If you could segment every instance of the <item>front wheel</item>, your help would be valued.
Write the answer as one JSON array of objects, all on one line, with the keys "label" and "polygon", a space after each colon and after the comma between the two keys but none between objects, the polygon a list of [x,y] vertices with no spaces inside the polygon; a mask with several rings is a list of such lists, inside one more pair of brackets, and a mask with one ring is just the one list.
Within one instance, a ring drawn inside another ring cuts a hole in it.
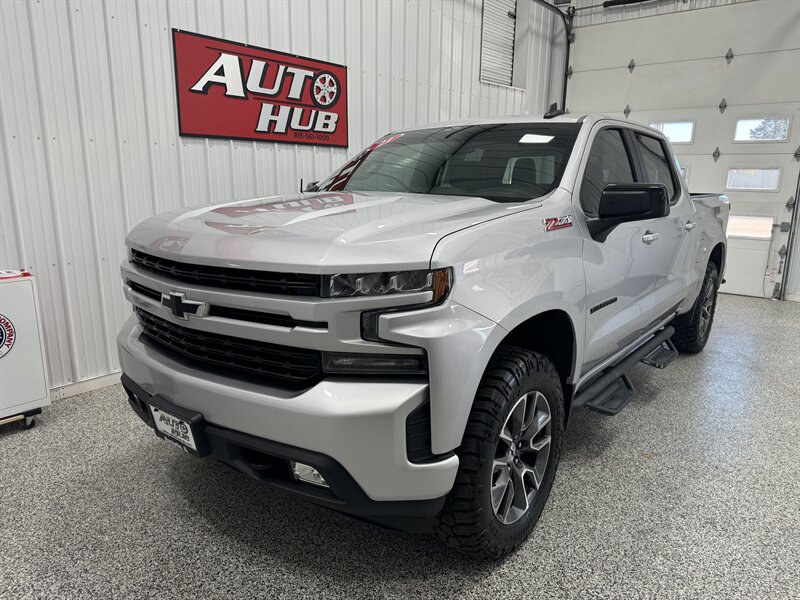
[{"label": "front wheel", "polygon": [[717,267],[713,262],[709,262],[707,266],[705,276],[699,294],[691,311],[685,315],[677,318],[673,323],[676,332],[671,339],[678,351],[684,353],[696,354],[703,350],[708,340],[713,322],[719,284],[719,273]]},{"label": "front wheel", "polygon": [[516,549],[529,535],[539,518],[550,491],[558,464],[564,427],[564,401],[560,380],[552,362],[540,354],[509,346],[501,346],[491,360],[476,396],[461,445],[457,451],[460,463],[454,486],[436,523],[435,532],[444,542],[462,552],[477,558],[501,558]]}]

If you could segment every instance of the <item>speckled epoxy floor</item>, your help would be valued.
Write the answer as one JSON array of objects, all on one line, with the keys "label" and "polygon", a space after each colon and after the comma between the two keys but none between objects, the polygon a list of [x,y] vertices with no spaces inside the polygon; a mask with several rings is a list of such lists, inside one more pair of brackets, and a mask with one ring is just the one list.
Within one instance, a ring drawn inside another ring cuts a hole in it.
[{"label": "speckled epoxy floor", "polygon": [[580,411],[571,426],[552,495],[532,538],[515,555],[500,563],[482,564],[464,560],[432,539],[381,530],[261,487],[211,461],[193,459],[156,438],[130,411],[119,386],[56,402],[29,432],[16,427],[0,427],[0,598],[150,597],[223,598],[277,597],[408,598],[590,597],[595,598],[800,598],[800,305],[721,295],[714,332],[703,355],[679,358],[663,372],[640,364],[631,375],[639,392],[636,401],[615,418]]}]

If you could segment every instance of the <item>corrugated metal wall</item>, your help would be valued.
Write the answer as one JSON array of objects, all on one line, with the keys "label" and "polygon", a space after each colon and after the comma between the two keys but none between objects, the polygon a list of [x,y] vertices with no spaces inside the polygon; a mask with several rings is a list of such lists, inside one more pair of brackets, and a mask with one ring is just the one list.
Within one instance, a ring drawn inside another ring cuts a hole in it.
[{"label": "corrugated metal wall", "polygon": [[[623,5],[603,9],[602,0],[573,0],[572,5],[579,9],[573,22],[575,27],[593,25],[670,13],[681,11],[699,9],[751,1],[755,0],[651,0],[637,4]],[[784,0],[788,2],[794,2],[798,0]]]},{"label": "corrugated metal wall", "polygon": [[[118,371],[114,339],[128,312],[117,270],[124,255],[123,238],[128,229],[152,214],[169,209],[296,191],[299,179],[318,179],[382,133],[410,125],[469,116],[541,112],[548,103],[553,17],[542,8],[533,8],[533,41],[524,90],[481,84],[479,78],[482,3],[478,0],[291,0],[187,0],[163,1],[66,0],[62,1],[2,0],[0,10],[0,268],[28,267],[36,274],[42,306],[51,384],[58,386]],[[170,31],[174,27],[344,64],[349,68],[350,148],[346,150],[221,140],[181,139],[177,132],[174,79]]]}]

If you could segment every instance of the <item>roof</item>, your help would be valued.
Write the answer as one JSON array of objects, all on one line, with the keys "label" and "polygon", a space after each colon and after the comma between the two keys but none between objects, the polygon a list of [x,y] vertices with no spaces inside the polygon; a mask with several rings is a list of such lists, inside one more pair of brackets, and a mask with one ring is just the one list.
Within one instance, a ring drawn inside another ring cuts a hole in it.
[{"label": "roof", "polygon": [[646,124],[595,113],[593,114],[580,115],[567,114],[547,119],[540,115],[509,115],[490,117],[481,117],[466,119],[437,122],[399,129],[391,133],[395,133],[443,127],[503,124],[519,123],[523,124],[534,123],[550,124],[555,123],[583,123],[591,125],[599,121],[612,121],[630,127],[648,128]]}]

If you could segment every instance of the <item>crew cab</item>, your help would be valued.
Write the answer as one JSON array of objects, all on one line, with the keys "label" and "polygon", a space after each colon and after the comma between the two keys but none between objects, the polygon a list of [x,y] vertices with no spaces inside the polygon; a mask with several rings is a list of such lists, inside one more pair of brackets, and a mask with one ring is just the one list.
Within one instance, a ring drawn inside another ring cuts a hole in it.
[{"label": "crew cab", "polygon": [[534,529],[553,483],[569,416],[585,407],[610,415],[619,412],[635,395],[627,372],[640,361],[664,368],[677,352],[699,353],[708,341],[725,260],[728,199],[718,195],[690,195],[667,139],[651,128],[602,116],[559,115],[548,119],[528,116],[465,120],[394,132],[375,142],[329,176],[300,193],[177,211],[151,217],[127,236],[128,258],[120,267],[126,295],[135,310],[117,338],[125,386],[131,407],[159,436],[198,456],[210,455],[262,483],[372,522],[409,531],[433,530],[447,543],[473,556],[498,558],[514,550]]}]

